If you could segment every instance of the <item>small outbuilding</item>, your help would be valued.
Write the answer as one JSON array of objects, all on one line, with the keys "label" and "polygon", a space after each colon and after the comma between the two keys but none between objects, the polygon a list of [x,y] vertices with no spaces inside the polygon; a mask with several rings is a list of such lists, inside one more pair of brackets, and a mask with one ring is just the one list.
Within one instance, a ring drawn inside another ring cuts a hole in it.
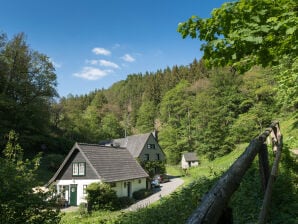
[{"label": "small outbuilding", "polygon": [[182,154],[181,164],[182,168],[182,169],[186,169],[192,167],[198,166],[199,165],[199,161],[197,156],[195,152],[189,152]]}]

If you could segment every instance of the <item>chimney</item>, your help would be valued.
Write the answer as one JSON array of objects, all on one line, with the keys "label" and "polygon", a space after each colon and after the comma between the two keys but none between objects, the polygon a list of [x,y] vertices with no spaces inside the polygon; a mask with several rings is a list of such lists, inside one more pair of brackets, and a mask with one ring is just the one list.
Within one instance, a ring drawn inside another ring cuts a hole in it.
[{"label": "chimney", "polygon": [[153,135],[157,143],[158,143],[158,132],[155,128],[153,134]]}]

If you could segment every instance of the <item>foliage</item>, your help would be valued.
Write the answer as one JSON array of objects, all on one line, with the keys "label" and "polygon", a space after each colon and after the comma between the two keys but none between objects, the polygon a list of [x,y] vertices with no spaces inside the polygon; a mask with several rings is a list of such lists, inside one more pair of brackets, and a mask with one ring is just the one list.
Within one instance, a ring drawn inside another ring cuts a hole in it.
[{"label": "foliage", "polygon": [[297,78],[298,28],[297,1],[293,0],[270,1],[272,0],[256,1],[241,0],[232,2],[224,3],[219,9],[214,9],[210,18],[203,19],[193,15],[188,21],[179,24],[178,29],[184,39],[187,36],[205,41],[201,48],[204,52],[204,61],[211,66],[231,66],[242,73],[248,70],[255,65],[262,65],[263,67],[272,66],[278,70],[276,77],[279,84],[280,98],[281,102],[288,107],[295,106],[297,109],[297,90],[294,83],[297,83]]},{"label": "foliage", "polygon": [[60,224],[72,224],[76,223],[85,224],[97,223],[98,224],[110,224],[115,223],[115,222],[117,218],[123,211],[112,211],[114,212],[103,210],[99,210],[101,211],[95,211],[85,216],[81,216],[80,213],[76,212],[71,212],[65,213],[60,222]]},{"label": "foliage", "polygon": [[[269,223],[295,223],[298,209],[296,201],[293,199],[298,197],[298,191],[296,183],[297,181],[297,174],[298,168],[293,158],[290,154],[288,146],[285,144],[283,148],[281,160],[279,167],[279,173],[273,185],[273,194],[268,220]],[[258,217],[264,196],[261,189],[260,178],[257,161],[255,161],[252,166],[245,175],[243,180],[239,188],[234,194],[230,203],[233,209],[233,214],[235,223],[255,223],[258,221]],[[271,158],[272,163],[273,158]]]},{"label": "foliage", "polygon": [[144,101],[138,111],[137,118],[136,127],[140,133],[144,133],[152,131],[154,128],[154,124],[156,109],[154,102],[150,101]]},{"label": "foliage", "polygon": [[79,207],[78,211],[81,216],[82,217],[86,217],[88,215],[87,204],[88,203],[81,203],[79,206]]},{"label": "foliage", "polygon": [[188,21],[179,24],[178,30],[184,38],[188,36],[206,41],[201,48],[204,52],[204,57],[207,62],[215,66],[230,65],[244,71],[246,71],[254,65],[259,64],[264,66],[277,64],[285,55],[295,58],[297,55],[297,37],[298,33],[297,24],[297,2],[293,0],[284,0],[276,2],[269,0],[255,2],[253,1],[239,0],[241,1],[229,2],[225,3],[219,8],[213,10],[211,18],[203,19],[196,16],[191,17]]},{"label": "foliage", "polygon": [[0,202],[1,200],[0,210],[1,222],[6,223],[59,223],[60,219],[59,214],[59,210],[56,205],[55,198],[51,198],[51,192],[45,193],[40,190],[33,191],[33,187],[36,187],[35,173],[39,165],[40,155],[38,155],[31,160],[23,160],[23,150],[18,143],[18,135],[13,131],[11,131],[8,136],[8,141],[5,149],[4,150],[4,158],[0,158],[1,162],[0,173]]},{"label": "foliage", "polygon": [[140,164],[144,170],[148,173],[150,177],[153,177],[156,173],[163,174],[165,173],[165,163],[162,161],[145,161],[141,160],[143,161],[139,161]]},{"label": "foliage", "polygon": [[118,198],[119,204],[119,208],[126,208],[134,203],[136,201],[132,198],[128,197],[120,197]]},{"label": "foliage", "polygon": [[110,185],[103,183],[93,183],[89,185],[88,186],[86,190],[87,192],[88,210],[89,212],[104,209],[111,210],[115,210],[118,206],[118,199],[116,193],[110,186]]},{"label": "foliage", "polygon": [[[21,33],[13,37],[12,40],[7,41],[6,35],[0,35],[0,42],[3,42],[0,46],[0,84],[1,88],[0,95],[0,136],[2,136],[10,130],[14,130],[22,134],[20,138],[20,142],[26,149],[32,147],[32,150],[39,151],[42,144],[43,138],[49,134],[50,118],[50,107],[53,97],[57,96],[56,89],[56,75],[52,64],[47,56],[40,53],[29,48],[25,41],[25,35]],[[1,146],[5,146],[2,137],[0,141]]]},{"label": "foliage", "polygon": [[137,200],[140,200],[145,198],[151,195],[152,195],[153,192],[150,190],[144,189],[140,189],[140,190],[133,192],[133,198]]}]

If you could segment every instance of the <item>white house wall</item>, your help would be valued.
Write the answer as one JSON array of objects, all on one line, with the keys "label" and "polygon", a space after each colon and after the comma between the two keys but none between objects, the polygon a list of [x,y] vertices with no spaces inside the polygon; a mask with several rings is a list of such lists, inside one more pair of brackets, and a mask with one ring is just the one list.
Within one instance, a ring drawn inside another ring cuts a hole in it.
[{"label": "white house wall", "polygon": [[199,165],[198,161],[195,161],[191,162],[191,167],[198,166]]},{"label": "white house wall", "polygon": [[[128,195],[128,184],[126,183],[130,182],[131,184],[131,196],[132,198],[132,193],[141,189],[146,189],[146,178],[139,178],[141,179],[136,179],[127,181],[124,181],[116,182],[116,187],[113,187],[113,188],[116,192],[118,197],[127,197]],[[141,183],[139,183],[139,180],[140,180]]]},{"label": "white house wall", "polygon": [[[131,182],[131,198],[133,193],[133,192],[137,191],[141,189],[146,189],[146,178],[139,178],[141,179],[137,179],[126,181],[122,181],[116,182],[116,187],[112,187],[113,190],[115,190],[118,197],[127,197],[128,195],[128,186],[127,182]],[[96,179],[91,180],[85,179],[87,180],[81,180],[75,179],[77,180],[60,180],[56,181],[55,185],[57,185],[57,190],[59,189],[58,185],[69,186],[73,184],[77,184],[77,205],[81,204],[82,203],[86,203],[86,196],[83,192],[83,186],[85,185],[89,185],[92,183],[96,182],[100,182],[100,180]],[[69,202],[70,202],[70,192],[68,192],[68,198],[65,199]]]},{"label": "white house wall", "polygon": [[[96,179],[91,180],[85,179],[87,180],[80,180],[76,179],[74,180],[58,180],[56,183],[57,187],[59,185],[69,186],[73,184],[76,184],[77,186],[77,205],[79,205],[81,203],[85,203],[87,202],[85,197],[87,196],[83,194],[83,186],[86,185],[90,185],[92,183],[96,182],[100,182],[100,180]],[[68,198],[66,199],[69,203],[70,201],[70,194],[68,191]],[[58,193],[60,193],[59,191]],[[58,187],[57,188],[58,190]]]},{"label": "white house wall", "polygon": [[190,165],[189,167],[189,162],[186,161],[184,156],[182,156],[181,163],[181,165],[182,169],[186,169],[190,167],[198,166],[199,165],[198,161],[192,161],[191,160]]},{"label": "white house wall", "polygon": [[189,167],[188,162],[187,163],[184,157],[185,156],[182,156],[181,164],[182,168],[183,169],[187,169]]}]

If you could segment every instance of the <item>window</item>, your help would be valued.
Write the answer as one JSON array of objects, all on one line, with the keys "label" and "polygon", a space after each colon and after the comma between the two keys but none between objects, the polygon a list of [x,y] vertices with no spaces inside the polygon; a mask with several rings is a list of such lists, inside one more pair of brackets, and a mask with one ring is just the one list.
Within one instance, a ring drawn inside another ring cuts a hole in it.
[{"label": "window", "polygon": [[86,173],[86,163],[84,162],[75,162],[77,163],[73,163],[72,166],[72,170],[73,172],[72,171],[73,176],[84,176]]},{"label": "window", "polygon": [[147,148],[150,149],[155,149],[155,144],[147,144]]},{"label": "window", "polygon": [[78,163],[73,163],[73,176],[78,176]]},{"label": "window", "polygon": [[110,182],[110,186],[113,187],[111,188],[116,187],[116,182],[112,182],[111,184]]},{"label": "window", "polygon": [[138,183],[141,184],[142,180],[140,179],[139,178]]},{"label": "window", "polygon": [[145,154],[145,160],[148,161],[149,161],[149,154]]},{"label": "window", "polygon": [[158,153],[155,155],[157,156],[157,160],[160,160],[160,154]]},{"label": "window", "polygon": [[79,176],[81,176],[85,175],[85,163],[79,163]]},{"label": "window", "polygon": [[87,185],[83,185],[83,194],[87,194],[87,190],[86,192]]}]

